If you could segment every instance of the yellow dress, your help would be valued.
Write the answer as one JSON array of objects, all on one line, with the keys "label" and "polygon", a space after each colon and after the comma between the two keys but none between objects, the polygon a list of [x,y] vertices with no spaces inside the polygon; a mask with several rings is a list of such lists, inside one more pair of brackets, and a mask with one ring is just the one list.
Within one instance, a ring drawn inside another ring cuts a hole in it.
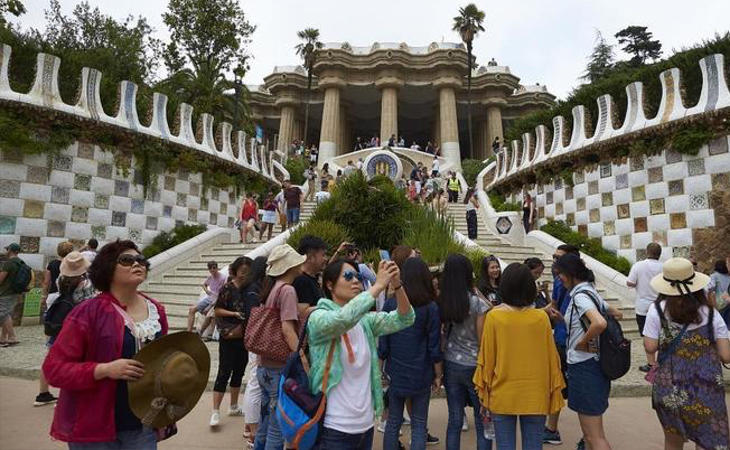
[{"label": "yellow dress", "polygon": [[505,308],[496,308],[486,315],[478,357],[477,366],[473,379],[481,404],[493,413],[507,415],[545,415],[558,412],[564,405],[564,400],[560,391],[566,386],[560,369],[560,362],[553,338],[550,324],[547,314],[539,309],[512,310]]}]

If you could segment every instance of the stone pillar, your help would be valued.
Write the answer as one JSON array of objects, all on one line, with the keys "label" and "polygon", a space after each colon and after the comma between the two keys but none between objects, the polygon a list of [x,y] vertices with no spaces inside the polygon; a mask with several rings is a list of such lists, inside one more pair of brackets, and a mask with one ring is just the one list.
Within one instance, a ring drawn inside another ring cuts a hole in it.
[{"label": "stone pillar", "polygon": [[321,125],[318,165],[321,168],[323,164],[337,155],[337,149],[340,121],[339,117],[340,113],[340,86],[334,83],[330,83],[324,89],[324,102]]},{"label": "stone pillar", "polygon": [[439,145],[440,147],[440,111],[438,103],[434,109],[434,117],[432,133],[431,139],[434,146]]},{"label": "stone pillar", "polygon": [[495,138],[499,136],[501,144],[505,145],[502,125],[501,106],[493,103],[487,105],[487,131],[488,151],[488,155],[492,155],[492,144]]},{"label": "stone pillar", "polygon": [[296,137],[294,136],[295,130],[295,108],[293,104],[289,103],[281,104],[281,110],[279,130],[278,149],[286,153],[287,152],[292,141]]},{"label": "stone pillar", "polygon": [[441,150],[441,154],[454,169],[461,170],[461,163],[456,105],[455,89],[453,83],[444,84],[439,87],[440,132]]},{"label": "stone pillar", "polygon": [[398,139],[398,89],[403,86],[403,82],[397,74],[388,72],[384,72],[376,81],[375,86],[381,90],[381,114],[380,135],[381,145],[386,145],[388,141],[393,133]]},{"label": "stone pillar", "polygon": [[347,112],[346,107],[342,104],[340,104],[339,115],[339,123],[337,153],[338,156],[347,153],[349,148],[349,144],[347,142],[347,135],[346,137],[347,129]]}]

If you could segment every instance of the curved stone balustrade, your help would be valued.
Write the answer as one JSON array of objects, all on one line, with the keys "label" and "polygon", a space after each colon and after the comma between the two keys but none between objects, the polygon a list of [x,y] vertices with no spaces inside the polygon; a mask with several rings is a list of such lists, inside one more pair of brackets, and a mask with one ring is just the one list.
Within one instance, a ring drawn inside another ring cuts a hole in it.
[{"label": "curved stone balustrade", "polygon": [[479,178],[483,180],[486,175],[493,181],[484,185],[485,189],[497,186],[509,179],[523,172],[533,170],[537,167],[547,163],[552,159],[585,148],[594,144],[688,117],[730,107],[730,92],[727,79],[730,74],[724,74],[724,55],[714,54],[701,59],[699,63],[702,74],[702,86],[699,100],[697,104],[688,108],[683,104],[681,92],[681,71],[675,67],[660,73],[662,96],[657,114],[651,118],[645,117],[643,85],[640,81],[626,85],[627,107],[625,118],[619,128],[614,122],[615,105],[610,95],[602,95],[597,99],[598,115],[594,133],[592,129],[592,123],[584,105],[578,105],[572,109],[573,126],[571,130],[567,129],[564,117],[559,116],[553,117],[552,130],[552,140],[549,149],[545,147],[550,133],[545,126],[541,125],[536,128],[534,133],[525,133],[522,137],[522,141],[513,141],[497,155],[496,164],[489,166],[480,173]]},{"label": "curved stone balustrade", "polygon": [[[194,107],[182,102],[176,114],[177,127],[170,127],[167,120],[167,96],[158,92],[153,93],[152,118],[149,126],[141,125],[138,115],[136,99],[138,88],[134,82],[122,81],[119,86],[119,106],[115,115],[109,116],[104,112],[100,95],[100,85],[102,74],[98,69],[82,68],[79,96],[76,105],[67,104],[61,99],[58,82],[58,74],[61,62],[59,57],[43,53],[37,54],[36,76],[32,87],[28,93],[15,92],[10,86],[8,72],[12,49],[9,45],[3,44],[0,48],[0,100],[42,107],[115,126],[125,130],[140,133],[204,153],[209,156],[236,166],[245,171],[252,171],[275,183],[279,182],[273,175],[274,166],[281,172],[281,165],[277,166],[271,163],[273,155],[243,131],[237,131],[235,144],[230,138],[234,128],[229,122],[221,122],[215,131],[213,115],[202,113],[199,120],[200,142],[196,140],[192,119]],[[171,129],[177,129],[177,134],[172,133]]]}]

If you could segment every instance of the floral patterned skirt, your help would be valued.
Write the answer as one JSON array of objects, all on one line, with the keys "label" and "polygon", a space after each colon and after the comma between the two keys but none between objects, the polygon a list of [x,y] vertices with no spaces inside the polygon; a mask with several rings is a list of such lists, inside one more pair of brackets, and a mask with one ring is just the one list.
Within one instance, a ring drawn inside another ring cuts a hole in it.
[{"label": "floral patterned skirt", "polygon": [[661,364],[653,385],[652,402],[660,422],[665,430],[685,438],[708,450],[728,449],[730,445],[728,427],[728,420],[721,366],[714,344],[709,339],[709,326],[704,326],[699,329],[688,331],[672,355]]}]

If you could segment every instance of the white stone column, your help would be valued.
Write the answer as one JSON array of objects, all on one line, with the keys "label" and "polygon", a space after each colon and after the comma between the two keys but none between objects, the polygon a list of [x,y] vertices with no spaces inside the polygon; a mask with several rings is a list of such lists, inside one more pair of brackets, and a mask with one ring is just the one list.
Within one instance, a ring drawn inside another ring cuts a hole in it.
[{"label": "white stone column", "polygon": [[441,153],[447,162],[451,164],[452,168],[460,170],[461,166],[460,148],[459,143],[455,90],[453,84],[445,84],[440,87],[439,94]]},{"label": "white stone column", "polygon": [[404,83],[397,72],[392,72],[388,71],[382,73],[375,83],[376,87],[381,90],[381,112],[380,135],[381,145],[386,145],[391,136],[394,135],[398,138],[398,90]]},{"label": "white stone column", "polygon": [[318,164],[321,169],[323,164],[333,158],[337,155],[337,149],[340,121],[339,117],[340,113],[340,87],[336,84],[326,86],[324,94],[324,103],[322,117],[320,138]]},{"label": "white stone column", "polygon": [[499,136],[501,144],[505,146],[502,123],[501,108],[499,104],[487,104],[487,135],[489,154],[492,154],[491,146],[495,138]]},{"label": "white stone column", "polygon": [[277,147],[280,150],[286,153],[288,150],[291,143],[294,138],[293,134],[295,130],[295,110],[294,105],[288,103],[281,106],[281,111]]}]

